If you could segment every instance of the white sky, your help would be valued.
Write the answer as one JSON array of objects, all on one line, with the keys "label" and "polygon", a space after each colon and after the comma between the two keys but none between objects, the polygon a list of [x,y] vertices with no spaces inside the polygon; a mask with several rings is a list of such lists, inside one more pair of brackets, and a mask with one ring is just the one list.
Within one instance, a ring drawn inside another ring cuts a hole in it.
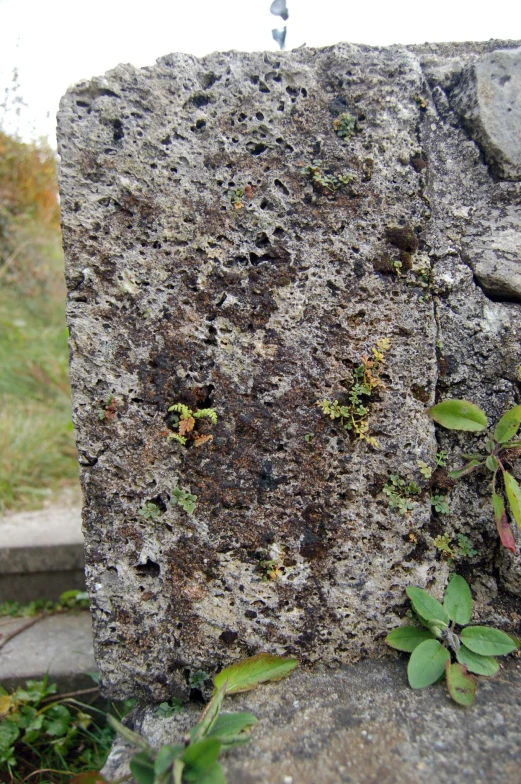
[{"label": "white sky", "polygon": [[[28,105],[18,120],[12,111],[3,124],[25,137],[44,135],[54,144],[55,116],[60,98],[70,84],[105,72],[121,62],[129,62],[139,67],[152,64],[160,56],[177,50],[201,56],[213,51],[279,49],[271,37],[271,28],[284,26],[283,20],[268,13],[271,0],[148,0],[138,3],[128,0],[0,0],[0,103],[11,80],[13,68],[18,67],[21,94]],[[288,0],[287,49],[302,45],[323,46],[345,41],[375,45],[468,40],[521,39],[521,1],[517,0],[428,0]]]}]

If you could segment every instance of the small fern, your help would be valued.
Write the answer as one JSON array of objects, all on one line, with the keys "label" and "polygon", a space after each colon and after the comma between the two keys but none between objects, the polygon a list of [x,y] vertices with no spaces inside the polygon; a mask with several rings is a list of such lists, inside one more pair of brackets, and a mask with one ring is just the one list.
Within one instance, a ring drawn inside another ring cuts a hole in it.
[{"label": "small fern", "polygon": [[[213,425],[217,425],[217,412],[212,408],[193,410],[188,406],[182,403],[175,403],[167,410],[174,413],[174,420],[173,425],[177,427],[177,431],[173,431],[168,434],[168,438],[176,441],[185,447],[189,440],[197,447],[212,441],[213,435],[195,430],[196,420],[209,419]],[[180,414],[176,418],[175,414]]]}]

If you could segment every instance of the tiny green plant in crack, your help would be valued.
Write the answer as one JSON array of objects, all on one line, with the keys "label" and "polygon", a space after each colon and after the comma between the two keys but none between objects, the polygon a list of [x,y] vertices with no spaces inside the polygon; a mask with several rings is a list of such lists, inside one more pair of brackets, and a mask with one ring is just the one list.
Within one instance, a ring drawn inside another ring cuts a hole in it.
[{"label": "tiny green plant in crack", "polygon": [[149,519],[154,520],[158,518],[162,513],[162,511],[159,506],[152,502],[145,502],[141,508],[139,509],[138,514],[145,519]]},{"label": "tiny green plant in crack", "polygon": [[98,410],[97,416],[100,421],[108,421],[112,420],[115,416],[117,408],[119,404],[117,399],[110,393],[103,403],[103,407]]},{"label": "tiny green plant in crack", "polygon": [[234,209],[239,210],[244,207],[244,199],[245,193],[243,188],[235,188],[229,192],[229,198],[232,205]]},{"label": "tiny green plant in crack", "polygon": [[[517,526],[521,528],[521,488],[514,476],[506,470],[521,453],[521,440],[515,438],[521,423],[521,405],[516,405],[507,411],[498,422],[492,435],[484,442],[486,453],[472,453],[465,456],[468,461],[463,467],[447,472],[450,479],[458,479],[484,467],[492,473],[491,490],[491,499],[495,521],[501,543],[512,552],[516,553],[516,544],[506,511],[504,496],[505,495],[510,513]],[[442,402],[429,409],[429,415],[436,422],[447,429],[474,432],[481,432],[486,430],[488,424],[486,414],[480,407],[466,400],[450,399]],[[502,482],[502,488],[498,488],[498,477]]]},{"label": "tiny green plant in crack", "polygon": [[335,193],[340,189],[349,185],[352,181],[356,179],[356,175],[352,174],[342,174],[336,175],[324,172],[322,168],[323,164],[322,160],[314,159],[311,164],[305,165],[300,168],[300,173],[305,177],[311,180],[314,187],[323,192],[330,193]]},{"label": "tiny green plant in crack", "polygon": [[353,381],[350,385],[347,392],[348,402],[341,405],[338,400],[332,401],[325,399],[317,401],[316,404],[326,416],[333,420],[339,419],[344,429],[351,432],[359,438],[366,441],[370,446],[378,447],[378,442],[376,438],[368,435],[369,427],[369,404],[374,398],[378,390],[386,389],[383,381],[378,377],[378,373],[385,360],[384,353],[390,349],[390,340],[382,337],[372,349],[372,356],[362,355],[362,364],[353,370]]},{"label": "tiny green plant in crack", "polygon": [[[187,514],[191,515],[195,510],[197,502],[197,495],[190,493],[189,489],[183,488],[177,486],[172,489],[170,496],[170,505],[173,506],[179,505]],[[138,514],[145,519],[154,521],[160,517],[166,509],[166,506],[161,507],[153,501],[146,501],[138,511]]]},{"label": "tiny green plant in crack", "polygon": [[416,482],[405,479],[398,475],[390,475],[388,480],[382,489],[383,494],[387,496],[389,507],[391,511],[397,511],[400,515],[405,515],[414,508],[413,498],[421,493],[421,489]]},{"label": "tiny green plant in crack", "polygon": [[447,563],[449,567],[453,564],[454,560],[458,560],[466,558],[472,558],[477,555],[477,550],[475,550],[469,537],[459,532],[456,536],[456,542],[449,533],[445,532],[437,536],[434,540],[434,544],[441,556]]},{"label": "tiny green plant in crack", "polygon": [[357,118],[349,113],[343,113],[333,120],[333,128],[337,136],[347,141],[358,131],[358,123]]},{"label": "tiny green plant in crack", "polygon": [[[386,636],[386,643],[395,649],[411,653],[407,671],[410,686],[415,689],[425,688],[435,683],[445,674],[449,694],[454,701],[463,706],[472,705],[478,683],[473,674],[492,677],[498,672],[499,666],[495,657],[508,654],[519,648],[519,640],[500,630],[484,626],[468,626],[472,613],[472,596],[469,586],[461,576],[453,574],[449,581],[442,604],[420,587],[409,586],[406,590],[414,611],[414,617],[423,628],[413,625],[403,626],[393,630]],[[459,633],[455,631],[456,626],[463,627]]]},{"label": "tiny green plant in crack", "polygon": [[171,427],[177,427],[177,432],[170,431],[167,438],[175,440],[182,445],[187,445],[189,441],[198,447],[213,440],[213,435],[199,432],[195,428],[198,420],[208,419],[212,425],[217,425],[217,412],[212,408],[194,410],[182,403],[175,403],[167,410],[173,414],[171,422]]},{"label": "tiny green plant in crack", "polygon": [[175,486],[172,491],[170,500],[172,505],[178,505],[188,514],[193,514],[197,503],[197,495],[192,494],[187,490]]},{"label": "tiny green plant in crack", "polygon": [[437,494],[431,494],[430,499],[431,504],[435,511],[439,514],[445,515],[450,513],[450,509],[446,501],[444,496]]}]

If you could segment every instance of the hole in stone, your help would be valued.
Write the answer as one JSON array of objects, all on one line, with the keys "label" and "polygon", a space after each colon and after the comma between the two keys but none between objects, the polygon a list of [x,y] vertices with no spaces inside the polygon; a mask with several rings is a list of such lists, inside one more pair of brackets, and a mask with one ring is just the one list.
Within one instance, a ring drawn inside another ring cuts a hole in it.
[{"label": "hole in stone", "polygon": [[200,108],[205,106],[210,103],[210,99],[208,96],[199,93],[192,96],[191,101],[196,107]]},{"label": "hole in stone", "polygon": [[149,576],[155,578],[160,575],[160,566],[156,563],[149,559],[148,558],[145,564],[139,564],[135,567],[135,571],[140,575],[145,576]]},{"label": "hole in stone", "polygon": [[208,329],[208,333],[209,337],[203,342],[208,345],[218,345],[218,342],[216,337],[217,333],[217,329],[212,325],[210,325]]},{"label": "hole in stone", "polygon": [[220,77],[216,76],[213,72],[207,72],[199,76],[199,80],[205,90],[211,88]]},{"label": "hole in stone", "polygon": [[246,148],[251,155],[256,156],[263,154],[268,148],[264,143],[258,142],[256,143],[251,141],[247,143]]},{"label": "hole in stone", "polygon": [[208,384],[206,396],[203,401],[201,401],[198,407],[201,408],[209,408],[213,407],[213,403],[214,401],[212,395],[213,391],[215,390],[215,386],[212,384]]},{"label": "hole in stone", "polygon": [[265,232],[262,232],[257,235],[255,242],[256,247],[261,248],[266,246],[269,245],[270,241],[268,237]]},{"label": "hole in stone", "polygon": [[115,119],[112,123],[114,129],[113,138],[114,141],[119,141],[124,138],[124,134],[122,121],[119,119]]},{"label": "hole in stone", "polygon": [[274,180],[274,184],[280,191],[284,193],[284,195],[289,196],[290,193],[287,187],[286,187],[278,178]]}]

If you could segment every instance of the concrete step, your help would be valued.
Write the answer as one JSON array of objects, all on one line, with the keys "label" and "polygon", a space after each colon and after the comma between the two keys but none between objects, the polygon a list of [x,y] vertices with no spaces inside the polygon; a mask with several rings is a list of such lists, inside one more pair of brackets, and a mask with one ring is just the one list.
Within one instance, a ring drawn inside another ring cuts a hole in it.
[{"label": "concrete step", "polygon": [[[521,697],[521,667],[519,661],[510,657],[495,678],[480,678],[475,703],[465,710],[450,700],[444,682],[422,690],[412,690],[407,683],[405,655],[378,661],[366,660],[342,669],[298,668],[287,680],[259,687],[254,691],[225,698],[223,712],[251,711],[260,721],[251,731],[252,742],[223,755],[222,762],[229,784],[519,784],[521,780],[521,729],[519,720]],[[158,717],[156,704],[136,707],[127,722],[156,748],[165,743],[181,742],[186,733],[198,720],[202,705],[189,704],[183,711],[168,718]],[[128,762],[137,751],[117,736],[103,772],[109,781],[120,780],[129,773]]]},{"label": "concrete step", "polygon": [[[50,681],[57,684],[60,691],[71,691],[95,685],[88,673],[96,671],[94,656],[90,612],[85,611],[64,613],[44,618],[25,629],[4,644],[0,649],[0,683],[4,688],[11,689],[29,679],[42,679],[47,672]],[[29,623],[31,618],[10,618],[2,617],[0,621],[0,643],[13,632]]]},{"label": "concrete step", "polygon": [[58,502],[37,511],[18,513],[8,513],[0,518],[0,602],[10,600],[26,603],[40,597],[56,599],[64,590],[84,588],[84,575],[83,538],[81,528],[81,505],[77,493],[65,494]]}]

